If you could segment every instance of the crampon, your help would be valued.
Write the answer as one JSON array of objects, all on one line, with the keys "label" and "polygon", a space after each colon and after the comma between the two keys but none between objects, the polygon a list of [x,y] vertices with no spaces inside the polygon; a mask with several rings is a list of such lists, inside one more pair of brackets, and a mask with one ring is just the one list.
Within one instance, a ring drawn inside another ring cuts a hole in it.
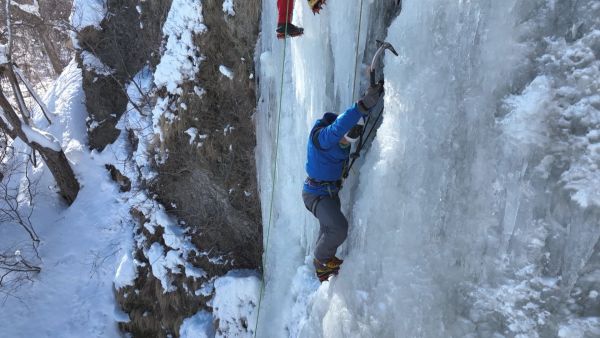
[{"label": "crampon", "polygon": [[316,274],[318,278],[321,283],[328,280],[330,276],[338,274],[340,267],[344,260],[342,260],[334,256],[334,257],[328,260],[327,262],[323,263],[316,259],[314,259],[314,263]]},{"label": "crampon", "polygon": [[326,0],[308,0],[309,5],[314,14],[319,14],[321,9],[322,9],[322,6],[326,4]]},{"label": "crampon", "polygon": [[277,27],[276,31],[278,40],[279,39],[284,39],[286,36],[293,37],[299,36],[303,34],[303,28],[299,27],[296,26],[290,23],[286,24],[281,24]]}]

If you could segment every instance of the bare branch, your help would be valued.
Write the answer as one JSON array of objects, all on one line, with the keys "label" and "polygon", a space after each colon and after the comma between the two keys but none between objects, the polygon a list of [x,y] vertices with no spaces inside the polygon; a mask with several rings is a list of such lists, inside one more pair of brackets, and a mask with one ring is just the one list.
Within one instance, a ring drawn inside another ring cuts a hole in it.
[{"label": "bare branch", "polygon": [[11,21],[10,16],[11,18],[10,6],[11,0],[6,0],[6,17],[7,35],[7,40],[8,40],[6,53],[7,61],[9,62],[12,60],[10,59],[12,52],[12,36],[11,25]]},{"label": "bare branch", "polygon": [[31,114],[28,107],[26,106],[24,98],[17,80],[15,73],[14,74],[12,63],[8,63],[4,68],[3,75],[7,77],[12,87],[13,91],[15,97],[20,111],[23,117],[23,122],[27,125],[31,125]]},{"label": "bare branch", "polygon": [[41,109],[42,112],[49,124],[53,124],[49,116],[49,112],[47,107],[45,104],[39,97],[31,85],[23,75],[19,69],[15,66],[16,67],[13,67],[14,72],[18,77],[25,85],[28,91]]},{"label": "bare branch", "polygon": [[[74,201],[79,191],[80,186],[70,165],[58,141],[51,136],[26,125],[23,122],[15,112],[0,88],[0,127],[13,139],[17,137],[20,139],[41,155],[55,179],[59,188],[61,194],[69,205]],[[5,74],[7,67],[0,65],[0,71]]]}]

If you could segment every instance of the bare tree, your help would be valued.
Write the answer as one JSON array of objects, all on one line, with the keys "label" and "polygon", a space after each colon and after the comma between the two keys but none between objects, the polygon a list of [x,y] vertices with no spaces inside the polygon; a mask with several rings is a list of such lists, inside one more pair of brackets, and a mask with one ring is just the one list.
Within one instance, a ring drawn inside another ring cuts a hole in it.
[{"label": "bare tree", "polygon": [[55,74],[60,74],[65,66],[60,57],[56,46],[52,40],[52,30],[54,29],[54,25],[43,17],[40,13],[40,7],[37,0],[33,0],[33,4],[29,5],[20,4],[16,2],[12,2],[13,8],[18,16],[22,18],[24,22],[32,28],[37,34],[42,43],[43,48],[51,64]]},{"label": "bare tree", "polygon": [[4,133],[0,133],[0,226],[18,226],[26,232],[29,238],[29,242],[20,242],[9,248],[4,248],[0,252],[0,293],[8,294],[42,269],[37,265],[40,260],[37,250],[40,240],[31,222],[31,216],[34,209],[34,199],[36,195],[38,181],[31,178],[29,170],[31,164],[30,157],[25,154],[16,154],[14,147],[10,146],[10,141]]},{"label": "bare tree", "polygon": [[[30,78],[33,71],[37,72],[42,78],[60,74],[70,59],[73,51],[70,43],[69,32],[71,28],[68,20],[73,0],[3,0],[2,4],[11,6],[2,6],[4,11],[0,11],[0,16],[4,22],[6,16],[11,12],[12,20],[12,37],[15,41],[12,51],[13,60],[22,65],[25,72]],[[7,32],[1,32],[4,36]]]},{"label": "bare tree", "polygon": [[[37,246],[40,240],[31,222],[30,218],[33,211],[34,199],[36,195],[38,181],[32,179],[29,170],[29,166],[31,163],[31,158],[25,154],[15,154],[14,147],[10,146],[5,134],[1,135],[2,144],[0,147],[0,224],[12,223],[20,226],[28,235],[34,246]],[[26,161],[18,160],[16,155],[21,155],[27,159]],[[24,210],[29,210],[25,213],[24,214]]]},{"label": "bare tree", "polygon": [[[17,107],[17,112],[5,95],[2,88],[0,88],[0,128],[12,139],[18,138],[40,154],[56,181],[61,194],[69,205],[74,201],[79,191],[79,184],[71,167],[59,143],[53,136],[35,128],[33,124],[29,110],[23,101],[23,97],[15,72],[14,66],[11,60],[12,37],[11,32],[10,0],[7,0],[6,7],[7,33],[7,45],[0,45],[0,78],[5,78],[10,82]],[[43,107],[43,103],[38,101],[39,106]],[[38,96],[33,94],[34,100]]]},{"label": "bare tree", "polygon": [[27,258],[25,258],[21,250],[16,249],[14,250],[8,250],[4,252],[0,252],[0,292],[7,294],[19,286],[20,286],[23,281],[27,280],[31,280],[32,275],[41,271],[41,268],[34,263],[30,262]]}]

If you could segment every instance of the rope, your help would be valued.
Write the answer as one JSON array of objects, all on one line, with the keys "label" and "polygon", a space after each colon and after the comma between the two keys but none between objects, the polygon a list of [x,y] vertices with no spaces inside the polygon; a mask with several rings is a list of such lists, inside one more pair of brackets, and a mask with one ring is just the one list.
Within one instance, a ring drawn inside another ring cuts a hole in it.
[{"label": "rope", "polygon": [[286,22],[284,36],[284,43],[282,57],[280,83],[280,88],[277,118],[277,126],[275,140],[275,148],[274,161],[272,173],[272,185],[269,210],[269,217],[266,236],[264,257],[262,261],[263,279],[262,277],[258,303],[257,308],[257,315],[253,337],[256,338],[260,315],[260,311],[265,288],[265,280],[266,264],[268,253],[270,232],[272,221],[274,200],[277,169],[277,163],[279,144],[280,124],[280,120],[282,104],[284,77],[287,43],[287,38],[289,18],[289,6],[291,0],[286,0]]},{"label": "rope", "polygon": [[356,160],[360,157],[360,153],[367,142],[372,132],[376,127],[382,116],[383,110],[384,108],[382,104],[382,107],[379,112],[375,121],[371,126],[367,135],[363,140],[363,136],[366,131],[366,125],[367,127],[371,118],[372,114],[370,114],[365,123],[365,128],[361,134],[360,139],[355,151],[351,155],[351,161],[349,165],[345,169],[344,167],[343,177],[345,180],[348,176]]},{"label": "rope", "polygon": [[[282,56],[280,83],[280,88],[278,108],[277,119],[277,125],[275,141],[275,146],[274,163],[272,173],[272,185],[269,212],[269,217],[265,243],[264,258],[262,262],[263,278],[262,277],[257,310],[257,316],[253,336],[255,338],[257,337],[257,333],[261,306],[265,288],[265,280],[264,276],[266,269],[266,263],[268,255],[269,241],[273,212],[273,204],[275,191],[275,187],[277,175],[277,162],[279,145],[280,121],[282,102],[286,55],[288,26],[286,25],[284,34],[284,44]],[[360,1],[359,24],[357,34],[357,42],[355,52],[355,64],[352,99],[354,100],[356,88],[357,71],[358,63],[358,56],[360,41],[360,37],[362,22],[363,0]],[[289,8],[290,0],[286,0],[286,23],[289,23]]]},{"label": "rope", "polygon": [[360,36],[362,23],[363,1],[364,0],[360,0],[360,4],[359,19],[357,34],[356,40],[355,59],[354,76],[353,83],[352,100],[356,99],[355,98],[356,88],[356,82],[358,70],[357,68],[358,66],[358,58],[360,42]]},{"label": "rope", "polygon": [[[354,102],[356,95],[356,83],[358,71],[358,60],[360,41],[360,36],[362,25],[363,1],[364,0],[360,0],[360,4],[358,28],[356,38],[355,58],[354,73],[353,84],[352,99]],[[351,168],[353,164],[355,159],[353,158],[349,166],[343,170],[342,179],[344,179],[348,177]],[[359,142],[359,146],[357,149],[352,155],[356,155],[360,150],[358,150],[360,146],[363,142],[364,129],[360,136]],[[370,118],[370,114],[365,121],[365,129],[368,124]]]}]

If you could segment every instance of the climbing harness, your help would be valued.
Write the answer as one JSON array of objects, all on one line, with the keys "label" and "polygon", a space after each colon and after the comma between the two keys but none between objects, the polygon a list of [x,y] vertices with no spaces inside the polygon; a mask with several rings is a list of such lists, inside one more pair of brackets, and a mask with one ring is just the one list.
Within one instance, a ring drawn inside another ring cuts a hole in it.
[{"label": "climbing harness", "polygon": [[[277,118],[277,126],[275,140],[275,146],[274,161],[272,173],[272,182],[270,203],[269,210],[269,217],[266,234],[264,254],[264,258],[262,262],[263,275],[266,270],[266,262],[268,255],[269,241],[270,231],[272,223],[273,213],[273,204],[275,191],[275,187],[277,175],[277,163],[279,143],[280,125],[285,67],[287,43],[287,39],[284,39],[284,44],[282,56],[279,99]],[[363,0],[360,1],[359,23],[357,33],[357,40],[355,52],[355,67],[353,83],[353,89],[352,100],[355,96],[358,62],[358,51],[360,43],[360,37],[362,22]],[[258,302],[257,307],[257,314],[253,337],[256,338],[257,334],[261,306],[265,288],[265,281],[262,277]],[[286,15],[286,22],[289,21],[289,8],[290,0],[287,0]],[[371,71],[371,80],[374,81],[374,66],[372,62]],[[361,134],[361,143],[355,153],[358,154],[363,145]],[[387,48],[391,47],[391,50],[397,55],[391,44],[387,43]],[[367,135],[366,141],[374,128],[374,125]],[[287,36],[288,30],[288,25],[286,25],[285,32],[285,36]],[[354,157],[347,171],[349,171],[355,159]],[[375,53],[377,59],[381,53]],[[401,4],[401,0],[398,0],[398,4]],[[375,125],[379,119],[378,116]],[[342,185],[336,181],[336,184]],[[369,118],[366,122],[368,125]],[[384,43],[380,49],[386,44]],[[365,131],[363,128],[363,135]],[[381,115],[380,111],[379,116]]]}]

